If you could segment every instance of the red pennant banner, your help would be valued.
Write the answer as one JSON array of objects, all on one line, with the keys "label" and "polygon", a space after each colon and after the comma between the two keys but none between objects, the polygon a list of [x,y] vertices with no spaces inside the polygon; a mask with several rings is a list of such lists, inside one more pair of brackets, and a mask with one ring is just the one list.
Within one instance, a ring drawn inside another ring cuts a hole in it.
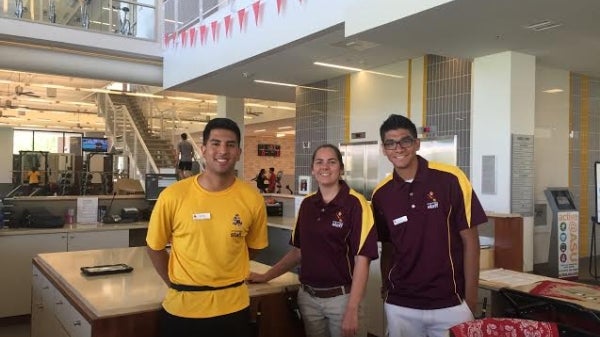
[{"label": "red pennant banner", "polygon": [[231,31],[231,27],[233,23],[231,15],[228,15],[224,17],[225,28],[226,36],[229,36]]},{"label": "red pennant banner", "polygon": [[169,44],[170,38],[168,33],[165,33],[163,38],[164,40],[164,47],[167,48],[169,47]]},{"label": "red pennant banner", "polygon": [[196,46],[195,45],[197,35],[196,31],[196,27],[192,27],[189,29],[189,33],[190,45],[192,47]]},{"label": "red pennant banner", "polygon": [[173,45],[173,47],[176,47],[177,45],[176,41],[177,37],[177,33],[175,32],[173,32],[170,34],[169,43]]},{"label": "red pennant banner", "polygon": [[246,13],[245,8],[241,8],[243,9],[238,10],[238,20],[240,29],[240,33],[242,30],[243,24],[245,16]]},{"label": "red pennant banner", "polygon": [[187,43],[187,30],[182,30],[180,33],[180,38],[182,47],[185,47]]},{"label": "red pennant banner", "polygon": [[199,29],[200,37],[200,42],[203,46],[206,42],[207,34],[207,27],[206,25],[202,25],[201,27],[200,25],[200,31]]},{"label": "red pennant banner", "polygon": [[260,12],[260,0],[258,0],[252,4],[253,11],[255,20],[255,24],[258,25],[258,21]]},{"label": "red pennant banner", "polygon": [[280,14],[282,5],[283,5],[283,0],[277,0],[276,2],[277,6],[277,10],[278,14]]},{"label": "red pennant banner", "polygon": [[211,28],[213,40],[213,42],[216,42],[217,37],[218,21],[217,22],[216,20],[211,22]]}]

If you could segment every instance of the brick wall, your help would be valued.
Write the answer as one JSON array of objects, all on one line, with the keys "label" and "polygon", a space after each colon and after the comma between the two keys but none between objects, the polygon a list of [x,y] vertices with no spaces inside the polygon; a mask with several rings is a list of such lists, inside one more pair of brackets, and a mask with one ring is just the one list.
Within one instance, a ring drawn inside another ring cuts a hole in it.
[{"label": "brick wall", "polygon": [[[289,135],[280,138],[263,136],[250,136],[246,135],[244,138],[244,180],[250,182],[262,167],[268,171],[268,167],[274,167],[276,172],[280,170],[284,171],[284,177],[282,181],[283,188],[287,183],[293,191],[294,187],[295,167],[295,136]],[[258,156],[258,143],[265,144],[276,144],[280,146],[281,152],[280,157]]]}]

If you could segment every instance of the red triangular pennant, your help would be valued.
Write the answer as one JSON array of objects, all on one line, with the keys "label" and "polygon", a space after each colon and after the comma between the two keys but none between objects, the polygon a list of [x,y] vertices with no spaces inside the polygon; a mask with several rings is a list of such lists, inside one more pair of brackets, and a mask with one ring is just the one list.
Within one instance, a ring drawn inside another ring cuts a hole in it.
[{"label": "red triangular pennant", "polygon": [[180,32],[181,47],[185,47],[187,43],[187,30],[183,30],[181,31]]},{"label": "red triangular pennant", "polygon": [[164,37],[164,47],[167,48],[168,48],[169,44],[170,38],[168,33],[165,33],[163,39]]},{"label": "red triangular pennant", "polygon": [[190,47],[194,47],[195,45],[197,35],[196,32],[196,27],[191,27],[189,30]]},{"label": "red triangular pennant", "polygon": [[255,20],[255,24],[258,25],[258,22],[260,10],[260,0],[258,0],[252,4],[253,11]]},{"label": "red triangular pennant", "polygon": [[217,37],[218,21],[217,22],[216,20],[211,22],[211,28],[213,40],[213,42],[216,42]]},{"label": "red triangular pennant", "polygon": [[233,23],[231,15],[228,15],[224,17],[225,28],[226,36],[229,36],[231,31],[231,27]]},{"label": "red triangular pennant", "polygon": [[207,34],[207,27],[206,25],[202,25],[201,27],[200,25],[200,31],[199,29],[200,37],[200,42],[203,46],[206,42]]},{"label": "red triangular pennant", "polygon": [[245,12],[245,8],[241,8],[243,9],[238,10],[238,19],[239,23],[240,31],[242,31],[243,24],[245,16],[246,10]]},{"label": "red triangular pennant", "polygon": [[277,6],[277,10],[278,14],[280,13],[283,2],[283,0],[277,0],[276,2]]},{"label": "red triangular pennant", "polygon": [[176,49],[177,45],[176,41],[177,39],[177,34],[176,32],[172,32],[170,35],[170,43],[172,43],[172,47],[175,47]]}]

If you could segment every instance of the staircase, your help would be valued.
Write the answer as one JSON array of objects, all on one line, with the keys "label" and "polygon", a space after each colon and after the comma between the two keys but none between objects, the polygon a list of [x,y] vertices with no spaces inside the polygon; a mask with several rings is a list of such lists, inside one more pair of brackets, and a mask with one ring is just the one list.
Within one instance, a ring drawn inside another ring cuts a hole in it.
[{"label": "staircase", "polygon": [[115,107],[124,106],[129,113],[136,128],[141,136],[142,140],[154,162],[158,168],[175,168],[175,150],[171,142],[168,140],[163,139],[151,132],[147,118],[145,117],[143,108],[140,106],[139,101],[136,97],[131,96],[110,94],[109,97]]}]

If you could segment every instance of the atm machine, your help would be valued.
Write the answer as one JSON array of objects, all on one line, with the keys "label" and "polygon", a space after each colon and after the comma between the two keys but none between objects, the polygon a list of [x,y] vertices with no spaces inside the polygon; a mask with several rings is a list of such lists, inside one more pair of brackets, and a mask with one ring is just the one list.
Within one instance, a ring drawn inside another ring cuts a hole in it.
[{"label": "atm machine", "polygon": [[552,223],[548,263],[550,270],[550,276],[563,279],[577,280],[579,271],[579,213],[574,204],[572,195],[567,188],[549,188],[544,191],[550,208],[552,212]]}]

